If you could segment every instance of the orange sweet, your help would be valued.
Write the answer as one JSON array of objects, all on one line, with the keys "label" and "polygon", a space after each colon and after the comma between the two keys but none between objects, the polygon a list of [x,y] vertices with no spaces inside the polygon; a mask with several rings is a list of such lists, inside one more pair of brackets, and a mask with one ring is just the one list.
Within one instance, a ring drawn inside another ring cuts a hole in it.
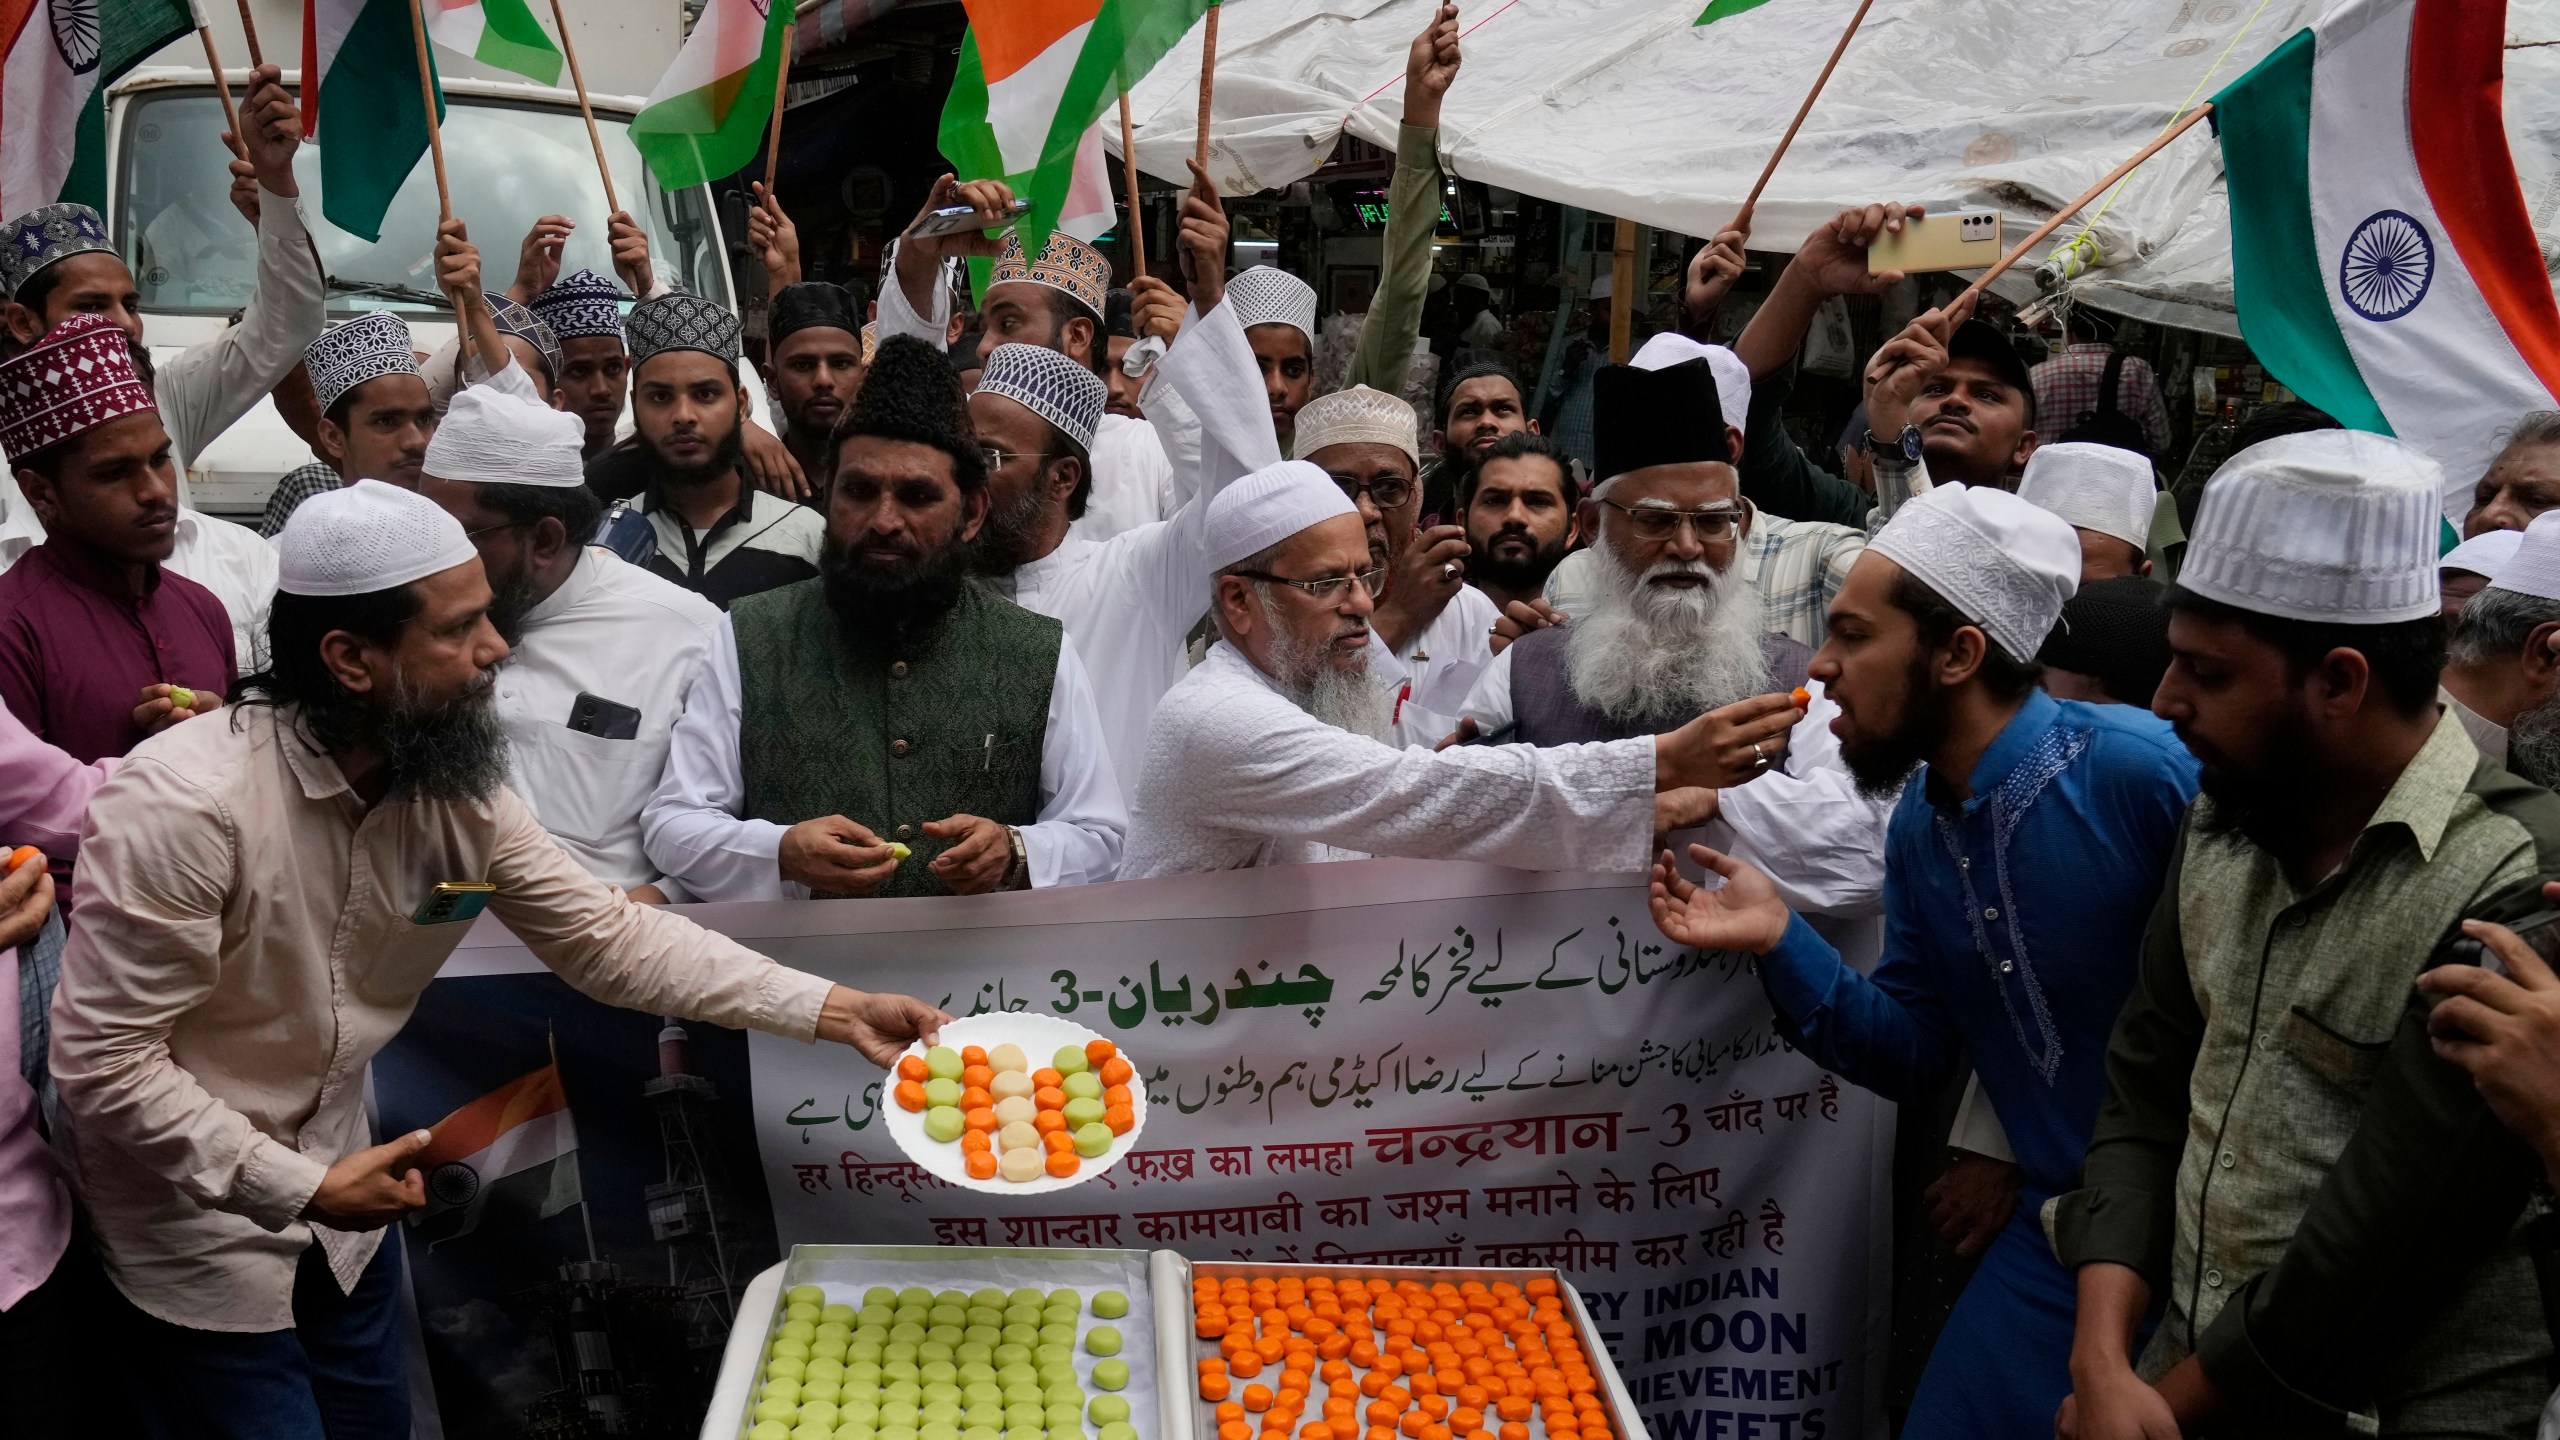
[{"label": "orange sweet", "polygon": [[977,1088],[987,1088],[991,1086],[994,1073],[991,1067],[981,1064],[964,1067],[960,1079],[964,1087]]},{"label": "orange sweet", "polygon": [[998,1163],[994,1155],[988,1150],[964,1150],[964,1162],[965,1172],[971,1179],[986,1180],[995,1178],[998,1172]]},{"label": "orange sweet", "polygon": [[1048,1155],[1045,1168],[1049,1176],[1059,1178],[1072,1177],[1080,1168],[1080,1158],[1074,1153],[1071,1143],[1065,1151],[1054,1151]]},{"label": "orange sweet", "polygon": [[1117,1056],[1116,1044],[1107,1039],[1098,1038],[1086,1043],[1084,1050],[1089,1066],[1100,1067]]},{"label": "orange sweet", "polygon": [[1363,1440],[1394,1440],[1396,1432],[1390,1425],[1372,1425],[1365,1433]]},{"label": "orange sweet", "polygon": [[1264,1385],[1250,1384],[1242,1390],[1241,1401],[1247,1411],[1256,1413],[1268,1411],[1273,1405],[1275,1398],[1273,1391]]},{"label": "orange sweet", "polygon": [[987,1133],[991,1133],[1001,1128],[994,1111],[989,1108],[964,1111],[964,1123],[966,1130]]},{"label": "orange sweet", "polygon": [[896,1103],[902,1108],[911,1112],[922,1112],[926,1107],[926,1098],[923,1086],[918,1082],[910,1080],[901,1080],[895,1086],[893,1094]]},{"label": "orange sweet", "polygon": [[1453,1430],[1461,1434],[1471,1434],[1483,1426],[1484,1416],[1481,1410],[1473,1407],[1459,1406],[1449,1413],[1448,1420]]},{"label": "orange sweet", "polygon": [[1244,1407],[1237,1401],[1230,1399],[1217,1403],[1213,1412],[1217,1421],[1222,1424],[1243,1420],[1245,1414]]},{"label": "orange sweet", "polygon": [[1134,1078],[1134,1065],[1123,1056],[1114,1056],[1100,1065],[1099,1078],[1106,1087],[1124,1086]]},{"label": "orange sweet", "polygon": [[1135,1126],[1134,1111],[1129,1105],[1106,1107],[1103,1122],[1114,1136],[1127,1135]]},{"label": "orange sweet", "polygon": [[962,1047],[960,1054],[964,1067],[987,1066],[990,1062],[987,1050],[982,1046],[970,1045]]},{"label": "orange sweet", "polygon": [[1417,1440],[1424,1426],[1429,1423],[1428,1418],[1419,1409],[1403,1411],[1398,1423],[1399,1432],[1408,1440]]},{"label": "orange sweet", "polygon": [[1133,1097],[1128,1086],[1124,1084],[1106,1085],[1102,1098],[1106,1108],[1118,1106],[1126,1107],[1134,1104]]},{"label": "orange sweet", "polygon": [[1062,1129],[1057,1129],[1042,1133],[1041,1140],[1046,1150],[1051,1154],[1072,1153],[1074,1148],[1073,1137]]},{"label": "orange sweet", "polygon": [[1062,1090],[1054,1085],[1047,1085],[1036,1089],[1033,1096],[1037,1109],[1044,1111],[1055,1111],[1062,1110],[1066,1098]]},{"label": "orange sweet", "polygon": [[1530,1432],[1527,1424],[1516,1422],[1503,1423],[1498,1432],[1498,1440],[1529,1440]]},{"label": "orange sweet", "polygon": [[961,1148],[964,1153],[992,1153],[992,1140],[989,1132],[976,1130],[964,1130],[959,1142]]},{"label": "orange sweet", "polygon": [[1062,1085],[1064,1076],[1054,1068],[1044,1067],[1033,1072],[1033,1081],[1036,1088],[1053,1089]]},{"label": "orange sweet", "polygon": [[1199,1376],[1199,1393],[1202,1400],[1210,1402],[1226,1401],[1230,1393],[1230,1381],[1228,1376],[1222,1373],[1204,1373]]},{"label": "orange sweet", "polygon": [[1299,1432],[1301,1440],[1333,1440],[1334,1431],[1329,1423],[1321,1421],[1307,1423]]},{"label": "orange sweet", "polygon": [[965,1110],[984,1108],[992,1108],[993,1098],[985,1088],[974,1085],[964,1089],[959,1105]]},{"label": "orange sweet", "polygon": [[[1241,1378],[1250,1378],[1260,1373],[1265,1363],[1258,1352],[1247,1342],[1229,1357],[1230,1373]],[[1235,1339],[1241,1334],[1239,1330],[1231,1329],[1226,1338]]]},{"label": "orange sweet", "polygon": [[1032,1120],[1035,1131],[1045,1136],[1055,1136],[1065,1133],[1069,1127],[1061,1110],[1038,1110]]},{"label": "orange sweet", "polygon": [[1253,1428],[1249,1423],[1239,1420],[1220,1423],[1218,1430],[1218,1440],[1251,1440],[1254,1433]]},{"label": "orange sweet", "polygon": [[920,1084],[930,1076],[929,1068],[921,1056],[910,1054],[901,1058],[897,1067],[897,1072],[900,1079]]}]

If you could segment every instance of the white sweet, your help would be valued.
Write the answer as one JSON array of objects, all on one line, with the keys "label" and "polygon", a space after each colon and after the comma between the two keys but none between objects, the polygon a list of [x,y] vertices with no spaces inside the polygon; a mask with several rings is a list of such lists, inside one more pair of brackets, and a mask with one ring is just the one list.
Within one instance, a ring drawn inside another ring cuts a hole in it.
[{"label": "white sweet", "polygon": [[1022,1183],[1040,1178],[1045,1173],[1045,1158],[1036,1144],[1030,1148],[1008,1150],[1000,1160],[1000,1176],[1009,1182]]},{"label": "white sweet", "polygon": [[992,1078],[989,1088],[991,1096],[999,1100],[1010,1098],[1032,1096],[1036,1088],[1031,1077],[1027,1072],[1017,1069],[1008,1071],[999,1070]]},{"label": "white sweet", "polygon": [[1007,1043],[994,1047],[989,1053],[988,1063],[998,1074],[999,1080],[1005,1072],[1021,1072],[1027,1074],[1029,1069],[1028,1057],[1019,1045]]},{"label": "white sweet", "polygon": [[993,1108],[1000,1125],[1027,1124],[1035,1120],[1037,1113],[1036,1102],[1028,1096],[1016,1095],[999,1099]]},{"label": "white sweet", "polygon": [[1033,1125],[1027,1122],[1008,1123],[998,1132],[997,1143],[1000,1150],[1007,1152],[1024,1151],[1038,1152],[1043,1148],[1039,1134]]}]

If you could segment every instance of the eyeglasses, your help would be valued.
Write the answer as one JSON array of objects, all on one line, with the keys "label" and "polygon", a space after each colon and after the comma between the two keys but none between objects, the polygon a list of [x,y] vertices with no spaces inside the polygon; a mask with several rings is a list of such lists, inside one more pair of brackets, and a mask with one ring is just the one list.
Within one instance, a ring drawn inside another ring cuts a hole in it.
[{"label": "eyeglasses", "polygon": [[506,522],[472,530],[466,531],[466,539],[473,540],[487,534],[516,529],[539,523],[538,520],[519,520]]},{"label": "eyeglasses", "polygon": [[994,446],[985,446],[982,451],[987,468],[990,472],[1001,469],[1010,459],[1027,458],[1045,462],[1050,456],[1045,452],[1008,452]]},{"label": "eyeglasses", "polygon": [[1401,507],[1413,498],[1415,491],[1414,483],[1399,476],[1383,476],[1365,481],[1357,477],[1333,472],[1330,477],[1356,505],[1364,492],[1380,510],[1392,510]]},{"label": "eyeglasses", "polygon": [[1601,503],[1626,515],[1631,529],[1639,539],[1654,542],[1670,540],[1683,523],[1694,525],[1701,540],[1720,540],[1735,532],[1744,514],[1739,508],[1730,505],[1687,510],[1658,506],[1634,507],[1604,497]]},{"label": "eyeglasses", "polygon": [[1377,567],[1354,575],[1328,577],[1309,580],[1292,579],[1260,571],[1237,570],[1229,572],[1246,578],[1289,586],[1301,590],[1319,603],[1332,604],[1346,598],[1348,587],[1356,584],[1373,597],[1378,593],[1386,572],[1385,567]]}]

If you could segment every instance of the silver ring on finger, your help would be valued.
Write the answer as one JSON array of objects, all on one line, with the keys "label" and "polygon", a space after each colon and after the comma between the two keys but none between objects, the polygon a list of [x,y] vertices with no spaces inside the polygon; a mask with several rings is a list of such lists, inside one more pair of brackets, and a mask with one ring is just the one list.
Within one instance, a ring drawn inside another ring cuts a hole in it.
[{"label": "silver ring on finger", "polygon": [[1460,572],[1460,565],[1454,561],[1444,561],[1442,569],[1443,580],[1453,580],[1457,578]]}]

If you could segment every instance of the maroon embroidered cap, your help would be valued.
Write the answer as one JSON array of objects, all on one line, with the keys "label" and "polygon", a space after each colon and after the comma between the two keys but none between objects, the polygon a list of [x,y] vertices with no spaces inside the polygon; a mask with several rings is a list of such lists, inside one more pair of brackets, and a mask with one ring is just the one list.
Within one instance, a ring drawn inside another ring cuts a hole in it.
[{"label": "maroon embroidered cap", "polygon": [[22,458],[126,415],[156,410],[155,398],[136,372],[123,329],[97,314],[81,313],[69,317],[19,355],[0,363],[0,447],[11,457]]}]

